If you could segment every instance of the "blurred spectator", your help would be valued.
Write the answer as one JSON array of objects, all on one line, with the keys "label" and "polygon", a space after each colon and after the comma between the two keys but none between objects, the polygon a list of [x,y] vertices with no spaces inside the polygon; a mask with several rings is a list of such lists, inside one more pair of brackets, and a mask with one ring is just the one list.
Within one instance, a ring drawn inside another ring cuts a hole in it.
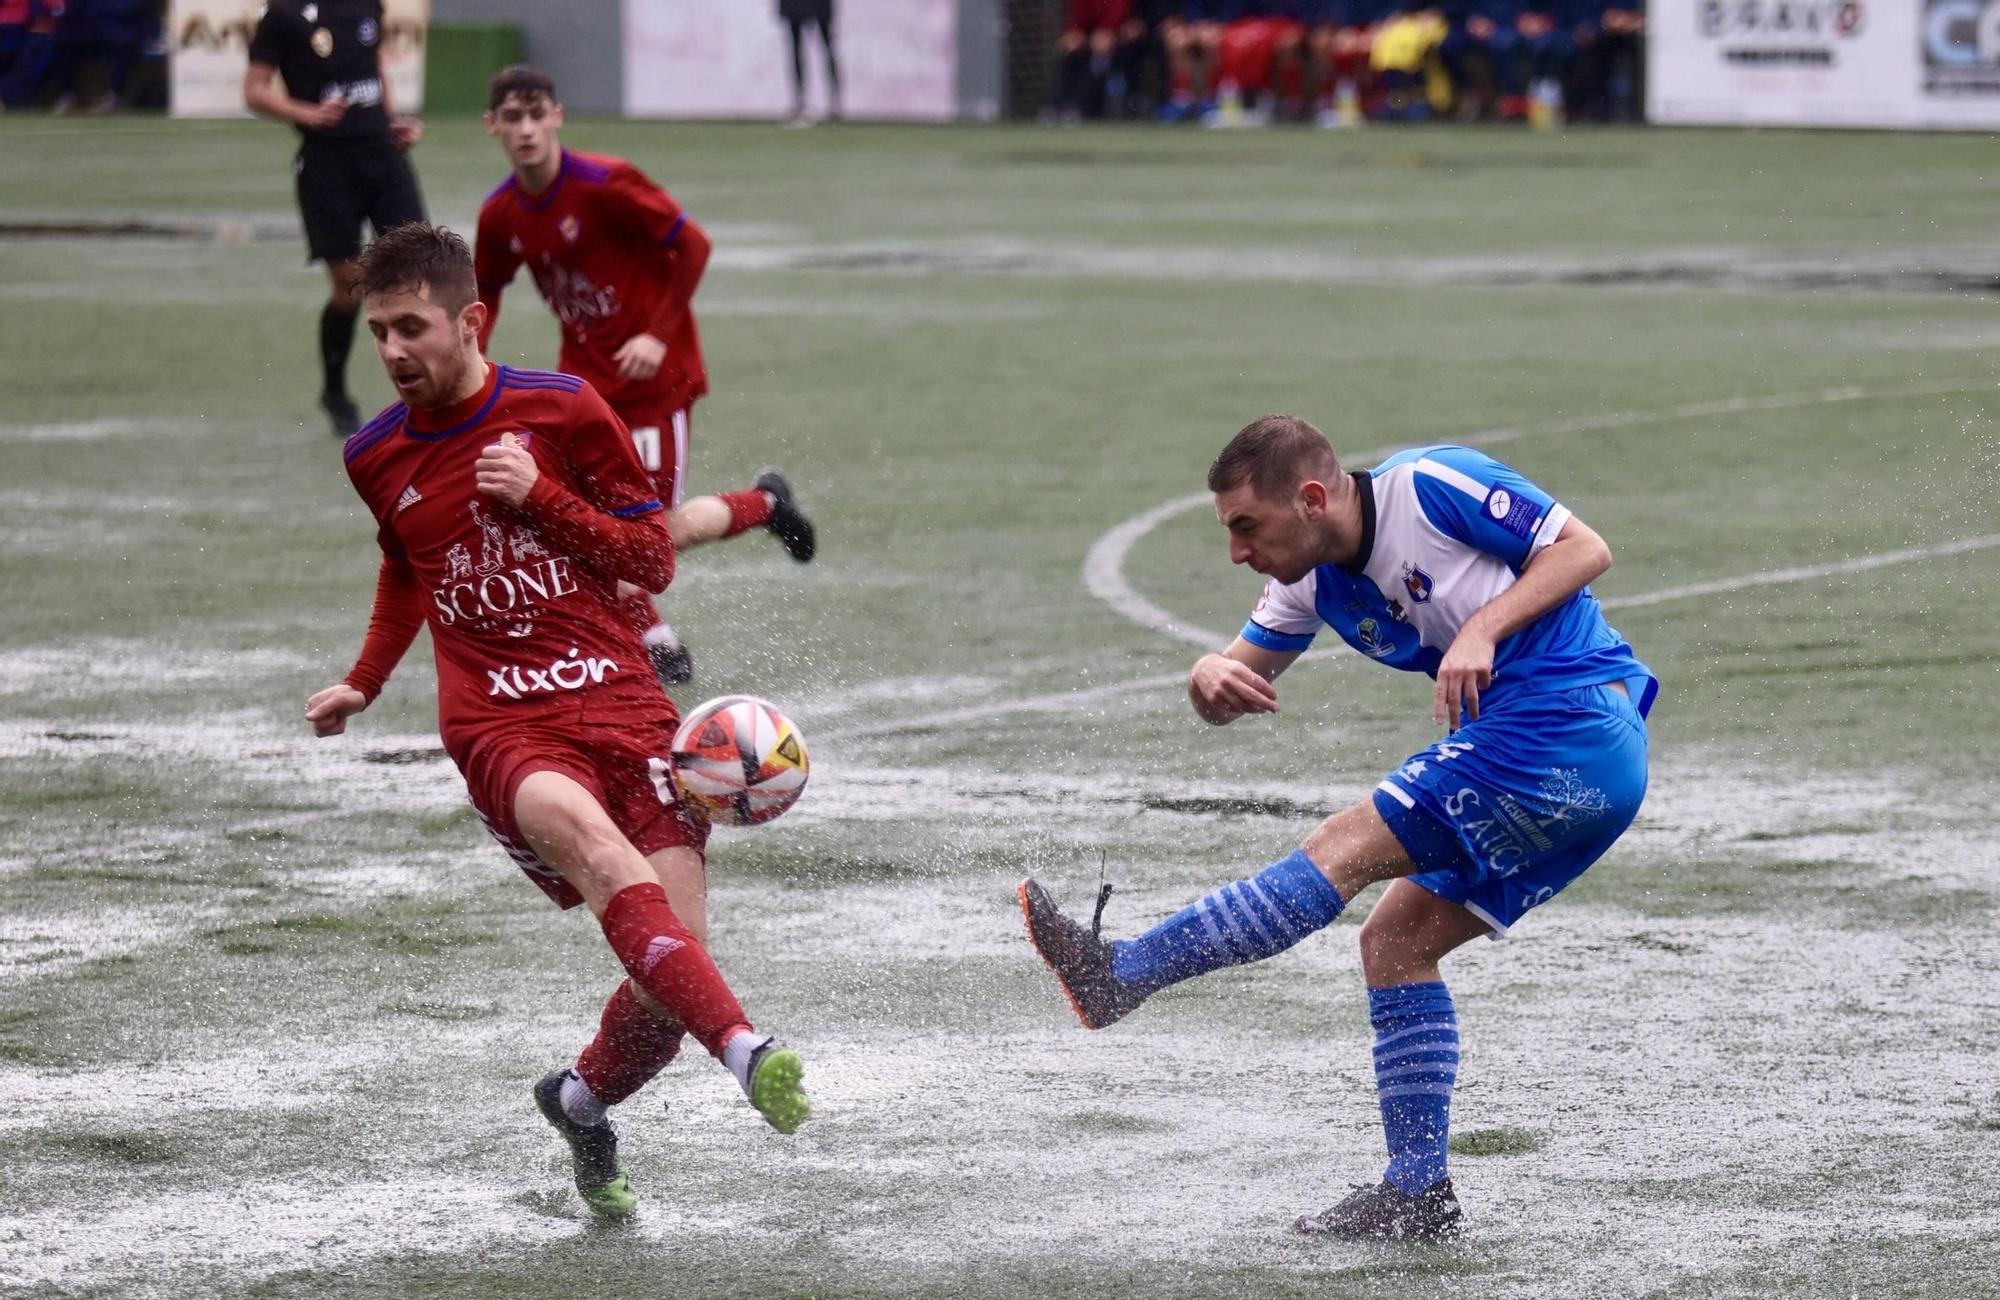
[{"label": "blurred spectator", "polygon": [[1200,120],[1213,111],[1217,62],[1223,22],[1234,14],[1235,0],[1180,0],[1177,12],[1169,14],[1161,23],[1160,34],[1166,57],[1168,77],[1168,100],[1160,115],[1164,122]]},{"label": "blurred spectator", "polygon": [[1383,102],[1381,115],[1389,120],[1416,121],[1426,120],[1434,109],[1449,103],[1450,83],[1443,70],[1440,52],[1448,30],[1444,15],[1436,5],[1398,12],[1381,23],[1374,36],[1369,63],[1381,83]]},{"label": "blurred spectator", "polygon": [[1370,118],[1418,120],[1449,111],[1466,121],[1491,117],[1549,127],[1563,122],[1567,106],[1585,121],[1638,121],[1643,103],[1644,0],[1169,0],[1067,0],[1067,22],[1059,45],[1057,83],[1047,115],[1061,120],[1137,113],[1154,98],[1164,98],[1161,120],[1231,125],[1311,118],[1323,126],[1352,126]]},{"label": "blurred spectator", "polygon": [[1600,0],[1580,5],[1572,17],[1576,57],[1570,75],[1570,97],[1578,117],[1600,122],[1634,122],[1640,119],[1643,100],[1643,40],[1645,20],[1642,0],[1608,4]]},{"label": "blurred spectator", "polygon": [[1370,63],[1374,36],[1381,21],[1392,10],[1392,0],[1319,0],[1310,18],[1309,44],[1318,124],[1324,127],[1357,126],[1365,119],[1365,105],[1374,100],[1376,87]]},{"label": "blurred spectator", "polygon": [[64,7],[62,0],[26,0],[9,8],[8,16],[19,20],[13,26],[12,54],[0,76],[0,107],[17,108],[37,103],[46,77],[55,60],[58,30]]},{"label": "blurred spectator", "polygon": [[[125,102],[135,64],[151,48],[161,46],[161,15],[158,0],[70,0],[59,22],[52,78],[57,95],[51,111],[66,112],[81,106],[93,111],[110,111]],[[83,74],[88,69],[101,68],[101,76],[94,81]]]},{"label": "blurred spectator", "polygon": [[1305,97],[1304,59],[1309,18],[1315,5],[1309,0],[1242,0],[1235,15],[1223,25],[1218,46],[1218,106],[1209,119],[1211,125],[1259,124],[1273,118],[1274,101],[1280,105],[1277,115],[1295,119],[1302,116]]},{"label": "blurred spectator", "polygon": [[81,107],[100,112],[131,104],[147,107],[165,107],[165,44],[163,28],[165,0],[0,0],[0,104],[15,108],[40,104],[52,97],[51,111],[66,112]]},{"label": "blurred spectator", "polygon": [[0,0],[0,79],[4,77],[13,60],[25,42],[29,11],[28,0]]},{"label": "blurred spectator", "polygon": [[1560,117],[1580,41],[1595,41],[1598,23],[1589,11],[1607,8],[1600,0],[1446,0],[1449,28],[1442,50],[1443,61],[1460,98],[1461,115],[1469,118],[1491,114],[1506,122],[1538,115],[1542,123]]},{"label": "blurred spectator", "polygon": [[1119,45],[1113,56],[1114,89],[1116,76],[1123,70],[1123,102],[1112,104],[1112,109],[1131,117],[1151,116],[1167,99],[1167,73],[1165,52],[1161,31],[1164,22],[1179,11],[1178,0],[1136,0],[1131,15],[1121,30]]},{"label": "blurred spectator", "polygon": [[1512,3],[1497,4],[1492,0],[1445,0],[1443,7],[1448,29],[1439,54],[1451,79],[1459,117],[1464,121],[1496,116],[1505,120],[1518,119],[1526,114],[1525,83],[1515,56],[1520,42],[1514,26],[1518,7]]},{"label": "blurred spectator", "polygon": [[805,86],[805,28],[809,23],[817,29],[823,49],[827,80],[827,120],[838,122],[841,117],[841,87],[837,56],[833,45],[834,0],[778,0],[778,15],[790,28],[792,108],[788,125],[800,126],[809,125],[811,120],[807,114]]},{"label": "blurred spectator", "polygon": [[[1051,110],[1058,121],[1073,122],[1085,117],[1101,118],[1107,115],[1107,99],[1114,70],[1114,58],[1124,41],[1132,16],[1130,0],[1068,0],[1066,18],[1058,43],[1058,64]],[[1118,98],[1122,99],[1130,69],[1118,70]]]}]

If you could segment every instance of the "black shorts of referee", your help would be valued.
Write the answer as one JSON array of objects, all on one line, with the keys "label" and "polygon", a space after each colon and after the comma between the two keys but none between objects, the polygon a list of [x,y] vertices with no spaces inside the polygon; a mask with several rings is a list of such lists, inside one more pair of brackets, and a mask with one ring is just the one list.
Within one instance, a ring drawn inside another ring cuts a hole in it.
[{"label": "black shorts of referee", "polygon": [[305,229],[310,261],[343,262],[356,258],[362,247],[362,225],[365,220],[376,236],[397,225],[427,219],[423,199],[407,156],[386,133],[356,136],[305,135],[294,163],[297,197]]}]

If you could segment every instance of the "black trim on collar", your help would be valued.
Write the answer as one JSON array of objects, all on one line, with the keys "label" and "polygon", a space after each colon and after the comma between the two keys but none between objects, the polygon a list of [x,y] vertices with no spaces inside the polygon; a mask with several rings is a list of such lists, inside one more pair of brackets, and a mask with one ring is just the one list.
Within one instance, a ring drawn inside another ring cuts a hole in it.
[{"label": "black trim on collar", "polygon": [[1350,475],[1359,493],[1362,521],[1361,537],[1355,558],[1350,562],[1338,564],[1340,570],[1351,575],[1361,575],[1370,560],[1376,532],[1376,508],[1371,475],[1368,471],[1354,471]]}]

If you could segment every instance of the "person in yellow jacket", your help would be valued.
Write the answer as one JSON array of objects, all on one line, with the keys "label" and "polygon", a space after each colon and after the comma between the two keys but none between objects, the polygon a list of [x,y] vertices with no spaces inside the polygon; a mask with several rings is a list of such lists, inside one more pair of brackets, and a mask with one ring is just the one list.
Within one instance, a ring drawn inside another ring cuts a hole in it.
[{"label": "person in yellow jacket", "polygon": [[1402,10],[1389,16],[1375,31],[1369,63],[1385,92],[1384,116],[1392,120],[1418,121],[1427,118],[1434,107],[1448,107],[1451,87],[1444,74],[1439,52],[1449,28],[1441,10],[1435,6]]}]

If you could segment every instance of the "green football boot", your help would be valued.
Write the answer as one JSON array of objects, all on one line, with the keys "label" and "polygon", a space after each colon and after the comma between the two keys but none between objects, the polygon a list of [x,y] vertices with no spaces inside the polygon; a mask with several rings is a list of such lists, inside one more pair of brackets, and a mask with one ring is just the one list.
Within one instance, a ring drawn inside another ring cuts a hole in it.
[{"label": "green football boot", "polygon": [[751,1058],[747,1094],[751,1103],[778,1133],[793,1134],[810,1116],[810,1104],[802,1085],[804,1065],[796,1052],[773,1041],[768,1041],[754,1051]]},{"label": "green football boot", "polygon": [[583,1125],[571,1120],[561,1105],[561,1089],[567,1071],[557,1069],[542,1077],[533,1088],[534,1102],[547,1121],[563,1136],[571,1148],[575,1184],[583,1201],[593,1214],[606,1219],[623,1219],[635,1213],[639,1201],[617,1159],[617,1137],[610,1123]]}]

